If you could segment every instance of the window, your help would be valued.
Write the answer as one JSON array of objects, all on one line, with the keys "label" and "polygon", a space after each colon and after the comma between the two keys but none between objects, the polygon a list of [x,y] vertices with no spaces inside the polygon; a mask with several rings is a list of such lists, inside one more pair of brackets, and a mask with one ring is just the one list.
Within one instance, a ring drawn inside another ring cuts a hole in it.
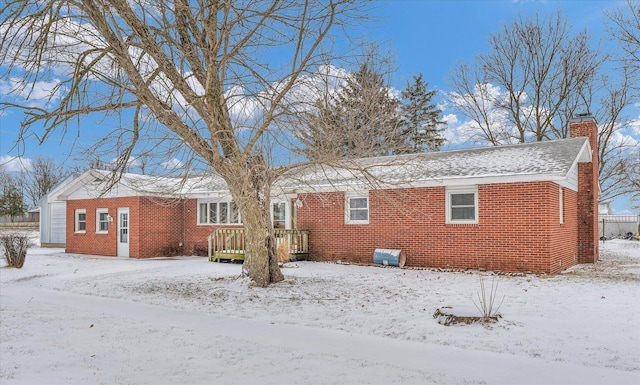
[{"label": "window", "polygon": [[232,201],[227,202],[200,202],[198,212],[198,224],[240,224],[241,220],[237,204]]},{"label": "window", "polygon": [[564,224],[563,202],[563,188],[561,187],[559,187],[559,222],[560,224]]},{"label": "window", "polygon": [[96,212],[96,233],[107,233],[108,231],[108,227],[109,219],[108,210],[106,209],[97,209]]},{"label": "window", "polygon": [[236,205],[234,201],[230,201],[232,202],[229,202],[229,222],[232,223],[241,223],[240,218],[238,206]]},{"label": "window", "polygon": [[457,188],[447,189],[446,198],[446,208],[447,212],[446,219],[446,223],[465,224],[478,224],[478,194],[477,187],[472,187],[470,188]]},{"label": "window", "polygon": [[79,209],[75,210],[75,232],[78,233],[85,233],[86,231],[86,210],[84,209]]},{"label": "window", "polygon": [[129,236],[128,238],[129,230],[129,209],[118,209],[119,223],[119,243],[124,244],[129,242]]},{"label": "window", "polygon": [[345,223],[352,224],[369,224],[369,203],[368,192],[366,195],[360,194],[347,195],[346,198],[345,209],[346,207],[345,218]]},{"label": "window", "polygon": [[219,223],[228,223],[228,203],[226,202],[221,202],[219,203],[218,204],[218,213]]},{"label": "window", "polygon": [[286,229],[286,203],[282,202],[278,202],[276,203],[272,203],[273,217],[273,229]]}]

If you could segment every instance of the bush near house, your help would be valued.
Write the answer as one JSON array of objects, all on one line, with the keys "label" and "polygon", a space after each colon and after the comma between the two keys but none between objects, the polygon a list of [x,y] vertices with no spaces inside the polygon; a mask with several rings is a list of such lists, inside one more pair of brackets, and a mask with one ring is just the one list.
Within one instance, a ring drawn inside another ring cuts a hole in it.
[{"label": "bush near house", "polygon": [[29,237],[26,235],[17,233],[1,234],[0,237],[0,244],[2,247],[3,251],[8,267],[22,268],[25,261],[27,250],[30,245]]}]

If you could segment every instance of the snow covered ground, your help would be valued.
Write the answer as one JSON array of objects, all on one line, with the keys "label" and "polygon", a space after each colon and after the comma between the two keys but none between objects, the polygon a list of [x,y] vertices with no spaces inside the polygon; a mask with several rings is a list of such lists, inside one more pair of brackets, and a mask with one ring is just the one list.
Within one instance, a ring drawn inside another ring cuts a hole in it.
[{"label": "snow covered ground", "polygon": [[168,259],[137,260],[71,255],[60,249],[31,248],[23,269],[10,269],[0,262],[0,384],[456,384],[640,384],[640,241],[613,240],[602,244],[600,263],[578,266],[556,276],[495,276],[504,318],[493,325],[442,326],[431,316],[437,308],[448,306],[473,309],[481,275],[489,287],[493,278],[488,272],[444,272],[306,262],[290,263],[283,269],[286,281],[263,289],[249,286],[247,281],[239,278],[241,265],[210,263],[205,258],[187,257]]}]

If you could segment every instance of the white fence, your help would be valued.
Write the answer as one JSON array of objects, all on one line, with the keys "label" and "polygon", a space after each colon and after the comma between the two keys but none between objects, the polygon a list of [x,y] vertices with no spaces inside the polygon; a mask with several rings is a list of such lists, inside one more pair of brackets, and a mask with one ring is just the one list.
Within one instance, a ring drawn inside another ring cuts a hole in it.
[{"label": "white fence", "polygon": [[640,232],[640,215],[601,215],[599,217],[599,233],[601,237],[603,236],[608,239],[620,237],[630,232],[636,234]]}]

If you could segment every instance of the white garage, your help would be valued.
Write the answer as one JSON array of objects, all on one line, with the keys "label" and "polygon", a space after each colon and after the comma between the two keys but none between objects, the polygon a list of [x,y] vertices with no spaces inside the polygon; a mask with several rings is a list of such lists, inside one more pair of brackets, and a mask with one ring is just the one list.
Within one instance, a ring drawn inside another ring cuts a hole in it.
[{"label": "white garage", "polygon": [[75,179],[78,175],[72,175],[59,184],[40,200],[39,204],[40,208],[40,242],[42,247],[55,247],[64,248],[66,243],[66,201],[58,199],[59,191]]}]

